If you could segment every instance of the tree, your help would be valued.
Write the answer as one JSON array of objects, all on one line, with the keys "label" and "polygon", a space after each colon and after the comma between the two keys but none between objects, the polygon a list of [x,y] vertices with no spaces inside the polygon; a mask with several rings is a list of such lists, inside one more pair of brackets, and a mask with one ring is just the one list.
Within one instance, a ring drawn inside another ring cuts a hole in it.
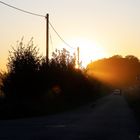
[{"label": "tree", "polygon": [[119,87],[125,87],[132,86],[137,84],[137,80],[136,79],[140,72],[140,62],[138,58],[132,55],[129,55],[125,57],[123,57],[119,55],[116,55],[109,58],[103,59],[93,62],[92,63],[88,65],[87,69],[87,73],[92,76],[97,78],[102,81],[107,83],[112,86]]},{"label": "tree", "polygon": [[8,65],[7,63],[8,72],[4,78],[3,79],[3,85],[2,89],[8,98],[21,99],[27,98],[32,96],[36,96],[38,95],[39,87],[39,79],[38,72],[40,63],[41,55],[40,57],[38,51],[36,48],[33,43],[33,39],[31,39],[27,45],[24,45],[23,42],[23,37],[19,43],[17,43],[17,48],[12,48],[12,51],[9,52]]},{"label": "tree", "polygon": [[139,63],[139,59],[135,56],[131,55],[128,55],[124,57],[129,61],[132,61],[134,63]]},{"label": "tree", "polygon": [[74,69],[75,67],[75,63],[76,61],[75,56],[71,56],[69,52],[65,49],[63,47],[63,50],[59,51],[61,50],[55,50],[57,51],[53,52],[51,61],[50,62],[51,65],[56,64],[57,64],[57,67],[60,67],[58,68],[66,70],[69,69]]},{"label": "tree", "polygon": [[37,70],[39,65],[38,65],[40,61],[40,58],[39,53],[36,47],[34,47],[33,41],[33,37],[26,46],[25,44],[24,46],[23,41],[23,37],[22,40],[18,43],[17,44],[17,49],[13,48],[12,47],[13,51],[10,51],[9,54],[8,63],[7,68],[8,66],[8,71],[14,73],[20,72],[24,70],[25,71],[35,71]]}]

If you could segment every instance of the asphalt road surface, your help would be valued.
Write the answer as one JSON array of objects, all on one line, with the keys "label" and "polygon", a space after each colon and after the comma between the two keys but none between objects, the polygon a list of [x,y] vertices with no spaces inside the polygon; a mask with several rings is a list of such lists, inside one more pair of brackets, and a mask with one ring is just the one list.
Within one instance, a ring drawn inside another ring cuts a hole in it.
[{"label": "asphalt road surface", "polygon": [[139,140],[140,132],[132,110],[128,106],[128,105],[123,96],[117,95],[110,95],[99,100],[96,103],[92,103],[86,106],[80,108],[73,111],[63,113],[55,115],[51,115],[46,117],[34,118],[27,119],[11,120],[0,121],[0,140]]}]

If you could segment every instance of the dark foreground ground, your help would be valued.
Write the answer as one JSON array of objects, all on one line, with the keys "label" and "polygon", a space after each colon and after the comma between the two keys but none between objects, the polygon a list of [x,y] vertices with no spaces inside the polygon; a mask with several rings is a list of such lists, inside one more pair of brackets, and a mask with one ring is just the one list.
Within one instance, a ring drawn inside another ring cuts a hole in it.
[{"label": "dark foreground ground", "polygon": [[129,107],[123,96],[117,95],[110,95],[99,100],[95,103],[91,103],[88,105],[80,108],[73,111],[63,113],[55,115],[51,115],[46,117],[32,118],[28,119],[8,120],[0,120],[0,140],[139,140],[140,130],[137,125],[133,112]]}]

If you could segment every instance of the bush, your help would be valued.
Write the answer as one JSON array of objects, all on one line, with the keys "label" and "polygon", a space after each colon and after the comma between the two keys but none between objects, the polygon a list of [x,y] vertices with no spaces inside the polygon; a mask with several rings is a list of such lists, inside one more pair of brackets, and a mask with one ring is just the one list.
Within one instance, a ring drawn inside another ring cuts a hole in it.
[{"label": "bush", "polygon": [[17,47],[12,50],[9,55],[7,69],[8,67],[8,72],[3,75],[1,88],[5,95],[7,100],[9,110],[13,109],[11,112],[16,116],[30,116],[34,115],[45,114],[49,112],[55,112],[78,106],[91,100],[95,99],[100,92],[100,88],[101,84],[97,80],[90,78],[84,74],[82,70],[75,68],[75,56],[71,56],[69,52],[63,48],[62,52],[57,50],[53,53],[51,61],[50,59],[48,64],[46,61],[41,55],[40,57],[37,48],[34,46],[32,38],[27,45],[23,45],[23,38],[17,45]]},{"label": "bush", "polygon": [[8,66],[7,64],[8,71],[5,75],[3,79],[3,85],[2,89],[6,95],[7,98],[11,98],[20,100],[33,96],[38,96],[40,83],[40,79],[38,74],[40,62],[40,57],[37,50],[36,49],[33,44],[33,40],[31,39],[29,43],[26,45],[23,44],[23,40],[22,40],[17,44],[17,48],[13,48],[13,49],[10,53],[8,60]]}]

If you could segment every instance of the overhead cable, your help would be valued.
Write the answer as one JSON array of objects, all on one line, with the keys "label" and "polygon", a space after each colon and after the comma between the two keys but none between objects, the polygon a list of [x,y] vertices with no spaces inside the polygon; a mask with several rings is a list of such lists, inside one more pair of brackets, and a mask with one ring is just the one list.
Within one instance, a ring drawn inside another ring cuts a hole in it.
[{"label": "overhead cable", "polygon": [[[39,14],[28,11],[24,10],[19,8],[6,3],[2,1],[0,1],[0,3],[4,5],[19,11],[32,15],[40,17],[45,17],[46,19],[46,16]],[[72,49],[76,49],[74,48],[65,41],[56,30],[50,22],[49,23],[51,27],[60,39],[65,45]]]},{"label": "overhead cable", "polygon": [[52,51],[54,51],[53,43],[51,33],[50,34],[50,42],[52,47]]},{"label": "overhead cable", "polygon": [[50,22],[49,23],[51,27],[60,39],[65,45],[72,49],[76,49],[74,48],[65,41],[56,30]]},{"label": "overhead cable", "polygon": [[28,14],[41,17],[46,17],[43,15],[38,14],[31,12],[27,11],[16,7],[6,3],[2,1],[0,1],[0,3],[14,9]]}]

